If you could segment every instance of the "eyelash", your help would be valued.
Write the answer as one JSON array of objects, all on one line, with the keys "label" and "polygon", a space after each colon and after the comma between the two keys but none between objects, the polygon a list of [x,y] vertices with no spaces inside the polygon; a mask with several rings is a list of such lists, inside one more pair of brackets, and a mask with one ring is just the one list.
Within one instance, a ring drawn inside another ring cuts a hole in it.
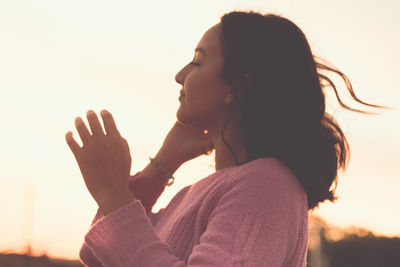
[{"label": "eyelash", "polygon": [[192,62],[189,63],[192,65],[199,66],[201,64],[196,63],[192,61]]}]

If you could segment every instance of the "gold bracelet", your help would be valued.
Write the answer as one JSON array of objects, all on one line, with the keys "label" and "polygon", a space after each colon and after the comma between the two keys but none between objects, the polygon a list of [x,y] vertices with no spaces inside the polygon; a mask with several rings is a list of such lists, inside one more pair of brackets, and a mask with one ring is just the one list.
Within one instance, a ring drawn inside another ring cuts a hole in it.
[{"label": "gold bracelet", "polygon": [[170,174],[162,165],[161,167],[161,164],[154,159],[150,157],[149,158],[151,162],[152,163],[156,165],[158,169],[162,171],[167,177],[167,179],[165,181],[167,186],[171,186],[174,182],[174,180],[175,178],[171,175]]}]

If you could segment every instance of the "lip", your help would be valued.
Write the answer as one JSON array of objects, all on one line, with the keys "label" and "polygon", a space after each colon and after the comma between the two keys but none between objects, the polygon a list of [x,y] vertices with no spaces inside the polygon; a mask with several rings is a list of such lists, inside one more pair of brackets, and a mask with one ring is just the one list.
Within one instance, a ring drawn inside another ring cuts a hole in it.
[{"label": "lip", "polygon": [[180,95],[179,98],[180,102],[184,97],[184,95]]}]

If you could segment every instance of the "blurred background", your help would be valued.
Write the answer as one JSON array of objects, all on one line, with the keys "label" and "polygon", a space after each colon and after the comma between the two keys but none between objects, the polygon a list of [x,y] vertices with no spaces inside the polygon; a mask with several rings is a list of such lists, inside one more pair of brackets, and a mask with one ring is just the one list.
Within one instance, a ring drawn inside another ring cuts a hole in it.
[{"label": "blurred background", "polygon": [[[168,132],[175,122],[180,85],[175,82],[175,74],[193,58],[195,47],[206,30],[217,23],[223,14],[235,10],[250,10],[281,15],[290,19],[302,29],[308,39],[314,54],[326,59],[349,77],[357,96],[368,103],[394,107],[394,110],[382,111],[380,115],[366,115],[343,110],[337,102],[333,92],[327,91],[327,111],[334,115],[349,141],[351,152],[350,164],[344,173],[340,171],[336,193],[340,197],[336,203],[325,202],[310,214],[309,266],[392,266],[373,264],[400,254],[400,152],[400,94],[398,85],[400,34],[400,2],[395,0],[309,1],[290,0],[150,1],[108,1],[0,0],[0,200],[3,206],[0,221],[0,266],[18,266],[7,262],[37,261],[40,265],[50,261],[51,266],[78,266],[78,253],[97,208],[96,204],[87,190],[75,160],[64,139],[65,132],[72,130],[77,137],[74,120],[77,116],[85,117],[86,110],[92,109],[97,112],[104,108],[113,114],[120,132],[129,142],[132,155],[132,175],[143,169],[148,163],[148,157],[156,154]],[[153,213],[165,206],[180,189],[205,177],[215,171],[214,154],[203,156],[186,163],[176,172],[174,186],[166,188],[154,207]],[[330,76],[337,86],[344,102],[352,107],[373,111],[352,101],[343,82],[335,76]],[[351,261],[352,256],[366,261],[364,265]],[[70,261],[64,262],[49,259],[65,259]]]}]

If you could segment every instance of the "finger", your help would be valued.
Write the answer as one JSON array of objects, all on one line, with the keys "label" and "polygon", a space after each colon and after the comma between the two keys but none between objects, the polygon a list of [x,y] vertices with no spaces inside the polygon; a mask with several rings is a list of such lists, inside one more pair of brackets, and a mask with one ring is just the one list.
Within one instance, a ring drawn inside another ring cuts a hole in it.
[{"label": "finger", "polygon": [[127,140],[121,137],[123,143],[125,144],[124,149],[124,154],[126,158],[130,158],[131,157],[130,154],[129,144],[128,144]]},{"label": "finger", "polygon": [[66,133],[65,138],[68,145],[75,156],[76,156],[78,152],[79,152],[81,148],[79,144],[77,143],[73,137],[73,133],[70,131]]},{"label": "finger", "polygon": [[104,125],[105,130],[108,136],[109,135],[119,135],[119,132],[116,125],[112,115],[111,114],[111,113],[106,110],[102,110],[100,113],[100,114],[102,117]]},{"label": "finger", "polygon": [[104,135],[104,133],[102,127],[98,118],[96,114],[93,110],[89,110],[86,115],[90,126],[91,131],[93,136],[97,136]]},{"label": "finger", "polygon": [[90,132],[89,131],[86,126],[81,117],[77,117],[75,120],[75,125],[79,135],[83,143],[86,143],[89,139],[91,136]]}]

